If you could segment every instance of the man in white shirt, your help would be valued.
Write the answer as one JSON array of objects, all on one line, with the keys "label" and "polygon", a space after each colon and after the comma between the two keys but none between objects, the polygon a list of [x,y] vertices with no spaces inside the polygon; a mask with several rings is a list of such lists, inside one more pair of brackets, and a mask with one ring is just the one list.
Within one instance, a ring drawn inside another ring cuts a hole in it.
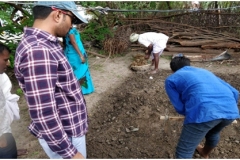
[{"label": "man in white shirt", "polygon": [[17,120],[20,119],[19,112],[19,110],[17,102],[19,100],[19,96],[15,94],[11,94],[12,83],[11,82],[8,76],[4,73],[9,65],[10,65],[9,59],[10,55],[10,49],[6,46],[0,43],[0,159],[16,159],[17,157],[18,156],[26,154],[26,150],[24,149],[17,150],[16,143],[11,131],[11,126],[10,126],[13,120]]},{"label": "man in white shirt", "polygon": [[146,55],[145,58],[148,59],[151,57],[152,62],[152,66],[154,66],[154,68],[150,73],[150,74],[154,74],[158,72],[158,70],[159,58],[162,53],[166,47],[167,42],[169,38],[169,37],[162,33],[150,32],[145,32],[147,33],[140,34],[132,33],[130,36],[130,40],[131,42],[135,42],[138,41],[138,42],[146,47],[147,47]]},{"label": "man in white shirt", "polygon": [[12,136],[11,129],[11,118],[8,113],[6,106],[7,101],[6,98],[5,94],[7,91],[5,90],[6,80],[8,80],[8,76],[4,73],[6,71],[7,67],[9,64],[10,50],[4,45],[0,44],[0,123],[0,158],[17,158],[17,152],[16,143],[14,137]]}]

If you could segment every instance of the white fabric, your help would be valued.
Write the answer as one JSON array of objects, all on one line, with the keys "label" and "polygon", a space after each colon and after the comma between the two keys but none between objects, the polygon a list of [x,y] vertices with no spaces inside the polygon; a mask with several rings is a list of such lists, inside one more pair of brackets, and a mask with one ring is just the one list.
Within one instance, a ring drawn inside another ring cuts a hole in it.
[{"label": "white fabric", "polygon": [[161,50],[161,51],[157,53],[151,52],[150,59],[151,60],[155,59],[154,58],[153,54],[158,54],[159,58],[162,53],[163,53],[164,49]]},{"label": "white fabric", "polygon": [[169,37],[164,34],[160,33],[152,32],[145,32],[147,33],[140,34],[139,37],[138,42],[146,47],[147,47],[152,44],[153,46],[153,50],[152,50],[150,58],[151,60],[154,59],[153,53],[154,54],[158,54],[160,56],[166,47],[167,42],[169,38]]},{"label": "white fabric", "polygon": [[11,122],[10,117],[7,113],[7,111],[5,107],[6,103],[6,99],[5,98],[2,90],[1,89],[0,87],[0,136],[1,136],[5,133],[11,133],[11,126],[10,128]]},{"label": "white fabric", "polygon": [[15,120],[19,120],[20,119],[19,110],[18,104],[17,101],[19,100],[19,96],[15,94],[11,94],[13,95],[9,95],[6,99],[6,104],[5,106],[7,110],[7,112],[9,115],[11,119],[11,121]]},{"label": "white fabric", "polygon": [[165,48],[166,48],[167,40],[168,42],[169,37],[164,34],[160,33],[150,32],[145,32],[147,33],[140,34],[138,40],[138,42],[146,47],[148,47],[151,43],[153,46],[153,51],[154,53],[158,53]]},{"label": "white fabric", "polygon": [[5,97],[9,96],[11,94],[11,90],[12,86],[11,82],[8,76],[4,73],[2,74],[0,74],[0,86],[2,90]]},{"label": "white fabric", "polygon": [[[86,143],[86,139],[85,135],[81,137],[69,137],[69,140],[78,151],[80,153],[86,158],[87,158]],[[44,139],[40,139],[40,137],[38,140],[43,149],[50,159],[64,159],[57,153],[52,151],[47,143]]]},{"label": "white fabric", "polygon": [[5,102],[5,107],[7,111],[7,113],[10,117],[10,121],[16,120],[20,119],[18,103],[16,102],[19,100],[19,96],[15,94],[11,94],[12,84],[8,76],[4,73],[2,74],[0,74],[0,86],[4,96],[6,103]]},{"label": "white fabric", "polygon": [[192,4],[195,4],[199,5],[200,4],[199,1],[192,1]]},{"label": "white fabric", "polygon": [[133,33],[130,35],[129,41],[130,39],[130,42],[136,42],[138,40],[139,36],[139,34]]}]

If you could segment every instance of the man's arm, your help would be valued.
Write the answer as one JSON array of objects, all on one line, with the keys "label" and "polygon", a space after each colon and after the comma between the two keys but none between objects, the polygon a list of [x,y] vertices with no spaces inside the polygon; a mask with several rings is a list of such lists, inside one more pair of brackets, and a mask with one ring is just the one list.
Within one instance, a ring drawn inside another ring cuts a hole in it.
[{"label": "man's arm", "polygon": [[172,104],[177,112],[182,115],[185,115],[185,110],[184,105],[181,100],[180,97],[180,95],[176,89],[176,87],[174,83],[168,79],[166,79],[165,82],[165,89],[168,96]]},{"label": "man's arm", "polygon": [[75,38],[74,34],[69,34],[70,42],[73,46],[76,51],[79,55],[82,62],[83,63],[85,63],[85,59],[83,54],[81,52],[79,48],[75,39]]},{"label": "man's arm", "polygon": [[150,55],[153,49],[153,44],[150,44],[147,48],[148,54]]}]

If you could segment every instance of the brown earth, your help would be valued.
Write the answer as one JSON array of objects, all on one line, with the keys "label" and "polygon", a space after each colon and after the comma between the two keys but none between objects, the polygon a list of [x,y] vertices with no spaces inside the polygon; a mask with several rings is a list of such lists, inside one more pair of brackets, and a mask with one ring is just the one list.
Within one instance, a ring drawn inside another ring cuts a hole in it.
[{"label": "brown earth", "polygon": [[[88,158],[165,158],[174,158],[175,149],[182,125],[182,121],[168,121],[160,120],[160,115],[167,115],[178,116],[170,102],[164,90],[164,81],[171,72],[169,68],[169,60],[161,57],[160,64],[161,72],[152,76],[152,80],[146,72],[133,72],[127,67],[131,64],[133,52],[131,52],[122,57],[116,57],[112,59],[103,59],[90,56],[89,60],[91,73],[96,90],[94,93],[85,96],[88,107],[89,115],[89,131],[87,135],[87,150]],[[30,121],[28,113],[28,109],[25,100],[22,95],[19,102],[21,116],[21,120],[14,122],[12,126],[13,132],[15,138],[19,149],[28,149],[28,154],[18,158],[48,158],[38,143],[37,139],[29,133],[27,127]],[[234,54],[231,61],[211,62],[193,62],[191,65],[208,69],[228,82],[240,91],[240,85],[239,64],[240,60],[238,54]],[[240,158],[239,146],[240,140],[239,136],[240,132],[240,128],[239,123],[228,126],[221,134],[221,140],[217,147],[210,156],[210,158]],[[11,77],[14,85],[13,94],[19,88],[13,75]],[[198,154],[194,154],[194,158],[200,158]]]}]

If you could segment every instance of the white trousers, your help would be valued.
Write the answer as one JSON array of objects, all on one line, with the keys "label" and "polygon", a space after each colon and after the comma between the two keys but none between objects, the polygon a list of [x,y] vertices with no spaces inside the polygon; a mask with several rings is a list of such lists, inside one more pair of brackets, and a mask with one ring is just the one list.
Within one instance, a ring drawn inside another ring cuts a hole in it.
[{"label": "white trousers", "polygon": [[[86,158],[87,158],[86,147],[86,140],[85,135],[81,137],[69,137],[69,139],[73,145],[78,151],[80,153]],[[40,144],[50,159],[64,159],[57,153],[52,151],[49,147],[47,143],[44,139],[40,139],[40,138],[38,139]]]}]

